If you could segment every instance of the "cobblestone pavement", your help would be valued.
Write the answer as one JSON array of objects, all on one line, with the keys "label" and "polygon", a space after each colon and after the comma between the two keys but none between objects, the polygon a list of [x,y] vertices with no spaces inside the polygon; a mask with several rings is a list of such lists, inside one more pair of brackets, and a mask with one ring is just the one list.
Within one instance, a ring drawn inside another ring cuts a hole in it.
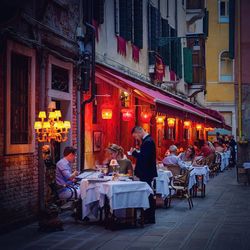
[{"label": "cobblestone pavement", "polygon": [[72,218],[68,216],[63,218],[64,226],[64,231],[49,233],[42,233],[37,231],[38,227],[37,223],[32,224],[7,234],[0,236],[0,243],[1,249],[24,249],[28,250],[51,249],[58,249],[62,250],[71,249],[120,249],[188,249],[192,250],[209,249],[223,249],[227,250],[234,249],[250,249],[250,187],[237,184],[235,170],[228,170],[211,179],[207,185],[206,198],[193,198],[194,208],[190,211],[186,200],[173,200],[171,208],[167,209],[162,208],[158,208],[156,213],[158,222],[154,225],[147,225],[143,228],[139,228],[119,230],[115,231],[105,230],[103,226],[90,224],[88,225],[81,223],[76,224]]}]

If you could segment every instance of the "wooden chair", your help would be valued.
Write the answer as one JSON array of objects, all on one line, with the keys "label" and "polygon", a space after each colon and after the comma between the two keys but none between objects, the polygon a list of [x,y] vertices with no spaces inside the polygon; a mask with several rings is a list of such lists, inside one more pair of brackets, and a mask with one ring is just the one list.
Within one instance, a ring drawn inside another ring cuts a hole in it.
[{"label": "wooden chair", "polygon": [[171,180],[171,189],[175,190],[177,193],[178,191],[182,193],[182,195],[186,197],[188,201],[189,207],[190,210],[193,206],[192,196],[191,195],[189,191],[189,182],[190,172],[194,169],[189,169],[191,170],[187,170],[183,175],[176,176],[178,177],[173,177]]}]

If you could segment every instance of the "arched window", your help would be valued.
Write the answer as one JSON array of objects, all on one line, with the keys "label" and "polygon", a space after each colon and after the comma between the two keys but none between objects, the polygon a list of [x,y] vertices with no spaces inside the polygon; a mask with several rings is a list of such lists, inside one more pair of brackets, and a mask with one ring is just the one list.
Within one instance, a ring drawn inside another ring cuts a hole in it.
[{"label": "arched window", "polygon": [[219,68],[219,81],[222,82],[233,82],[233,60],[229,58],[229,52],[227,51],[223,51],[220,55],[219,61],[220,59]]}]

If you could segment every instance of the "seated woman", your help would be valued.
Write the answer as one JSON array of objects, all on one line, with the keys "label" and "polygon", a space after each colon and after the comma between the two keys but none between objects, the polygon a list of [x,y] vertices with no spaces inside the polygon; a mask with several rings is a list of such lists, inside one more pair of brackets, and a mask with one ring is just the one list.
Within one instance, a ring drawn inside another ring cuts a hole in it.
[{"label": "seated woman", "polygon": [[179,156],[178,156],[180,161],[179,164],[180,166],[180,162],[185,165],[186,164],[192,164],[194,160],[195,156],[195,150],[193,146],[191,145],[189,145],[186,150],[185,152],[179,154]]},{"label": "seated woman", "polygon": [[[124,151],[122,147],[115,144],[110,144],[107,150],[109,154],[108,160],[109,162],[113,159],[117,160],[117,161],[119,165],[119,173],[121,174],[125,174],[131,176],[133,175],[133,169],[131,161],[125,156]],[[111,168],[109,172],[112,172]]]}]

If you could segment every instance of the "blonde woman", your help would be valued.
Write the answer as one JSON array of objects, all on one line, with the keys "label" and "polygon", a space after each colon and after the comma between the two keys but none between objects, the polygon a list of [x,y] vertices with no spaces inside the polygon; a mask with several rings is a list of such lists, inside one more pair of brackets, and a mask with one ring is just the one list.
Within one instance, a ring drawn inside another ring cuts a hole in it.
[{"label": "blonde woman", "polygon": [[119,168],[119,173],[122,174],[126,174],[130,176],[134,175],[133,174],[133,169],[131,161],[125,157],[123,148],[122,147],[117,145],[118,144],[110,144],[107,150],[109,154],[109,161],[111,161],[113,159],[117,160],[118,163],[120,167]]}]

